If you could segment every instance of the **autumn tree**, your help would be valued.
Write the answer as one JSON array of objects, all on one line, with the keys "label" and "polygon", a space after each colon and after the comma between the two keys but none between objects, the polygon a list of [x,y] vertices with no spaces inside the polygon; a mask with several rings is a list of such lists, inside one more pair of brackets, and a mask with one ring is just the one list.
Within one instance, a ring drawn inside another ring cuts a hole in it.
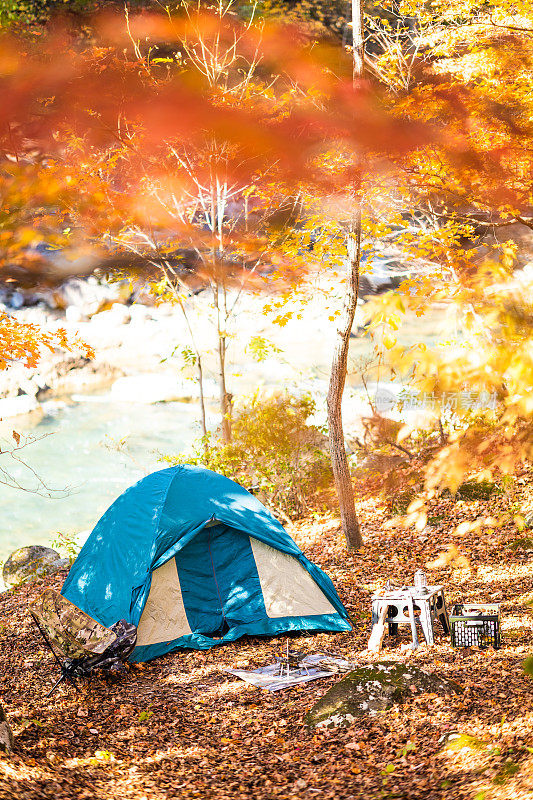
[{"label": "autumn tree", "polygon": [[[358,298],[361,257],[361,240],[362,228],[360,187],[355,186],[352,201],[356,205],[350,224],[350,231],[347,237],[347,250],[348,272],[344,309],[339,321],[331,369],[331,374],[327,399],[329,440],[333,472],[340,510],[342,530],[350,549],[356,549],[363,545],[355,508],[353,489],[346,451],[342,421],[342,400],[346,378],[349,344]],[[355,85],[364,78],[364,34],[362,5],[361,0],[352,0],[353,64],[353,80]]]},{"label": "autumn tree", "polygon": [[[209,291],[212,299],[212,321],[215,330],[222,439],[228,443],[231,438],[231,394],[228,388],[227,361],[229,347],[243,293],[258,287],[260,271],[268,268],[269,245],[264,236],[273,202],[261,188],[266,183],[274,187],[276,171],[272,165],[259,164],[249,146],[232,142],[225,133],[206,125],[179,139],[163,138],[157,148],[157,170],[152,159],[144,159],[144,170],[132,172],[152,202],[147,218],[125,225],[116,239],[118,245],[148,260],[153,270],[152,289],[158,298],[172,299],[177,304],[185,318],[192,348],[182,351],[197,370],[203,434],[207,435],[203,383],[203,357],[194,329],[197,323],[191,319],[190,305],[195,295]],[[132,39],[135,55],[146,71],[146,78],[164,89],[168,72],[161,72],[162,63],[170,70],[184,64],[201,84],[201,92],[217,109],[245,108],[252,113],[272,118],[284,112],[288,105],[288,96],[281,101],[271,87],[276,78],[261,70],[261,31],[252,16],[240,29],[232,24],[233,2],[221,0],[208,17],[197,7],[185,7],[187,24],[164,58],[158,57],[157,49],[143,53],[139,42]],[[131,151],[135,160],[143,149],[143,131],[138,128],[120,133],[124,147],[121,158],[126,159]],[[253,25],[257,36],[251,48],[249,39]],[[175,18],[169,9],[168,20],[172,26]]]},{"label": "autumn tree", "polygon": [[[417,18],[418,26],[393,39],[383,29],[384,55],[375,62],[375,73],[388,86],[392,106],[402,114],[415,114],[447,131],[445,141],[415,150],[397,161],[395,191],[405,207],[424,213],[429,224],[404,237],[405,257],[424,257],[433,266],[428,276],[404,282],[397,292],[372,302],[374,324],[386,325],[389,363],[419,391],[435,399],[437,411],[456,397],[447,435],[439,437],[442,446],[433,451],[425,473],[428,491],[447,487],[455,491],[466,475],[486,478],[512,473],[532,457],[531,396],[531,344],[533,335],[530,274],[519,269],[530,259],[533,198],[529,161],[532,146],[530,84],[533,68],[533,18],[528,5],[444,3],[434,4],[401,3],[401,13]],[[462,332],[460,337],[434,349],[421,345],[406,348],[397,343],[397,329],[406,310],[429,315],[437,303],[444,303],[457,316]],[[410,430],[402,429],[399,438],[408,441]]]}]

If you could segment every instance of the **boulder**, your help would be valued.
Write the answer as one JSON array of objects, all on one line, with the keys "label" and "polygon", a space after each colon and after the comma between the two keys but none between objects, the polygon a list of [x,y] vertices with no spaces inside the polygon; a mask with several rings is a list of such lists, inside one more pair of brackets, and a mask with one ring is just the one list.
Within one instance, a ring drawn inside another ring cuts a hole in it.
[{"label": "boulder", "polygon": [[135,324],[142,324],[143,322],[152,320],[153,318],[151,309],[149,309],[144,305],[136,303],[129,307],[129,314],[131,322]]},{"label": "boulder", "polygon": [[119,369],[104,362],[100,362],[82,357],[67,357],[53,364],[49,369],[38,376],[39,385],[38,400],[55,396],[62,396],[80,392],[95,391],[109,386],[121,373]]},{"label": "boulder", "polygon": [[14,291],[11,295],[8,302],[11,309],[17,310],[21,308],[24,304],[24,295],[18,291]]},{"label": "boulder", "polygon": [[74,306],[86,317],[90,317],[119,300],[123,294],[123,288],[118,283],[108,284],[93,277],[87,278],[71,278],[53,291],[53,299],[50,303],[51,307],[65,310],[70,306]]},{"label": "boulder", "polygon": [[131,317],[129,307],[123,305],[118,303],[113,303],[111,307],[95,314],[90,318],[93,325],[95,324],[103,326],[115,327],[119,325],[123,325],[128,323],[131,321]]},{"label": "boulder", "polygon": [[382,712],[411,695],[428,692],[449,694],[463,691],[458,684],[422,670],[414,666],[384,661],[358,668],[347,674],[344,678],[329,689],[326,693],[310,710],[306,716],[306,723],[311,727],[347,725],[366,714],[374,715]]},{"label": "boulder", "polygon": [[24,393],[14,397],[7,397],[0,399],[0,420],[20,416],[31,414],[38,412],[42,413],[38,402],[35,396]]},{"label": "boulder", "polygon": [[[149,404],[161,402],[182,401],[189,401],[199,399],[199,387],[196,380],[182,378],[172,374],[164,373],[145,373],[139,375],[122,377],[115,381],[111,389],[111,399],[116,402],[131,402]],[[216,395],[217,387],[213,382],[204,381],[204,397],[210,398]]]},{"label": "boulder", "polygon": [[50,548],[38,545],[33,545],[20,548],[10,555],[3,566],[3,579],[6,586],[11,587],[36,580],[68,567],[70,563],[68,559],[62,559],[56,551]]},{"label": "boulder", "polygon": [[88,321],[89,317],[85,314],[83,310],[77,306],[73,305],[68,305],[65,310],[65,318],[67,322],[75,324]]}]

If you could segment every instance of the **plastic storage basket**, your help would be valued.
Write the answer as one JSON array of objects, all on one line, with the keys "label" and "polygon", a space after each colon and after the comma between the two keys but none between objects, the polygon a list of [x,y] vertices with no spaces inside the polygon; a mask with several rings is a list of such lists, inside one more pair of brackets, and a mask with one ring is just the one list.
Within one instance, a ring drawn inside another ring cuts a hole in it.
[{"label": "plastic storage basket", "polygon": [[454,647],[468,647],[475,646],[481,648],[493,647],[498,650],[501,646],[500,627],[500,613],[498,604],[456,604],[453,608],[450,616],[451,642]]}]

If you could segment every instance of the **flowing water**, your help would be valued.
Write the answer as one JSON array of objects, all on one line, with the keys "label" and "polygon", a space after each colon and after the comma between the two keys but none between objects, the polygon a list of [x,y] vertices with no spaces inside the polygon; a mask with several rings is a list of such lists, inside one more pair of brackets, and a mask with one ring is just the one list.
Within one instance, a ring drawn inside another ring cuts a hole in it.
[{"label": "flowing water", "polygon": [[[108,402],[108,398],[94,396],[67,404],[51,402],[45,405],[46,414],[38,424],[26,433],[38,439],[18,453],[28,467],[5,456],[1,467],[30,491],[23,491],[0,484],[0,502],[2,510],[2,522],[0,526],[0,562],[19,546],[34,544],[50,545],[59,532],[70,537],[91,528],[113,500],[130,485],[148,473],[167,466],[158,460],[159,454],[177,454],[198,435],[197,411],[194,405],[176,402],[147,405]],[[37,482],[29,467],[34,470],[47,485],[53,497],[44,496],[46,491],[34,492]],[[16,430],[24,435],[24,429],[17,419]],[[127,438],[127,450],[121,449],[120,442]]]}]

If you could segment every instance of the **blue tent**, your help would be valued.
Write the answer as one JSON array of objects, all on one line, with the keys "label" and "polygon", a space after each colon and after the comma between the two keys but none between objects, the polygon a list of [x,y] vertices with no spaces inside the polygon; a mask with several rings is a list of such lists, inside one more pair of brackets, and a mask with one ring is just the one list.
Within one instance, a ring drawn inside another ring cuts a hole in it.
[{"label": "blue tent", "polygon": [[124,492],[102,516],[83,547],[62,588],[62,595],[108,628],[121,618],[138,626],[137,645],[130,660],[145,661],[179,647],[203,649],[247,635],[272,635],[295,630],[324,631],[347,631],[351,629],[346,612],[329,577],[306,558],[283,527],[255,497],[230,479],[200,467],[178,466],[152,473]]}]

